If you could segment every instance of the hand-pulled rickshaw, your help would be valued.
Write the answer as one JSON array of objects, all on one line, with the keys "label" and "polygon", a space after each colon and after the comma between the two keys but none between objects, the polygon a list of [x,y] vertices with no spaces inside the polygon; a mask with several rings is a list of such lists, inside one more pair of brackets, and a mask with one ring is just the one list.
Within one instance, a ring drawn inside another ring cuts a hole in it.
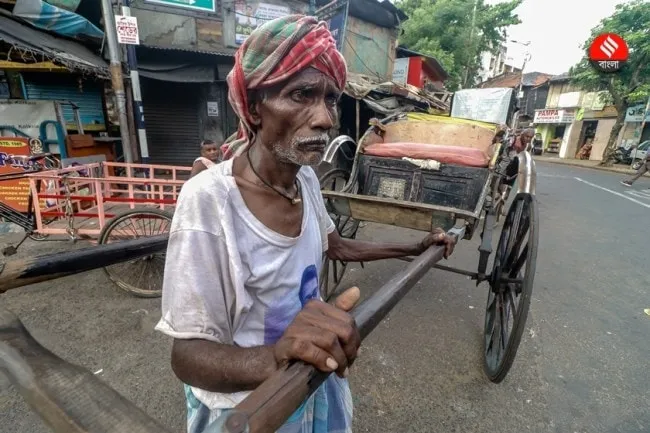
[{"label": "hand-pulled rickshaw", "polygon": [[[441,265],[433,265],[439,269],[467,276],[479,283],[486,282],[489,289],[485,314],[484,337],[484,365],[487,376],[494,382],[502,381],[510,369],[523,333],[529,309],[534,279],[538,240],[538,220],[535,193],[535,166],[530,153],[526,150],[518,155],[518,188],[502,227],[491,268],[487,265],[492,251],[492,239],[500,208],[494,199],[504,175],[500,168],[499,159],[501,143],[493,141],[496,125],[477,121],[409,112],[379,121],[375,119],[357,144],[348,136],[339,136],[326,149],[325,163],[331,165],[339,148],[346,145],[356,151],[351,172],[334,168],[321,175],[321,185],[327,208],[342,237],[355,238],[361,220],[429,232],[436,227],[464,229],[463,239],[472,239],[477,230],[481,238],[477,271],[463,270]],[[348,264],[324,258],[321,276],[321,293],[325,299],[333,297],[340,285]]]},{"label": "hand-pulled rickshaw", "polygon": [[[25,230],[25,236],[16,246],[11,245],[3,249],[3,255],[9,256],[15,254],[18,248],[27,237],[37,241],[70,239],[71,240],[88,239],[99,244],[108,244],[119,241],[166,234],[170,229],[174,206],[181,188],[190,171],[191,167],[108,162],[77,164],[62,168],[59,161],[51,154],[39,154],[24,157],[11,155],[11,160],[15,168],[14,173],[0,175],[0,182],[11,181],[24,183],[29,192],[27,209],[17,209],[8,204],[0,203],[0,218],[17,225]],[[137,259],[104,267],[107,276],[120,288],[138,297],[161,297],[164,262],[164,254],[152,254]]]},{"label": "hand-pulled rickshaw", "polygon": [[[462,270],[440,265],[433,267],[471,277],[488,288],[484,330],[484,365],[487,376],[495,383],[503,380],[511,367],[524,330],[532,293],[538,240],[538,220],[535,193],[535,165],[527,150],[518,155],[518,186],[501,230],[492,265],[488,267],[496,218],[493,197],[503,177],[498,165],[500,142],[492,143],[496,125],[448,117],[409,113],[374,121],[358,143],[345,136],[333,140],[326,150],[325,164],[331,164],[338,150],[345,145],[355,150],[351,171],[333,167],[320,177],[326,206],[342,236],[354,238],[361,220],[429,232],[433,227],[443,227],[460,239],[471,239],[479,231],[480,241],[477,271]],[[167,430],[85,369],[69,364],[39,345],[16,318],[0,310],[0,366],[31,405],[54,431],[162,433]],[[281,368],[253,392],[231,412],[225,414],[206,428],[205,433],[269,433],[275,431],[328,375],[303,362],[294,362]],[[443,255],[444,247],[433,246],[410,262],[405,270],[397,274],[351,312],[363,340],[409,290]],[[325,259],[320,282],[324,299],[336,294],[347,264]],[[144,245],[146,240],[134,240],[121,254],[138,255],[136,248],[149,255],[152,248],[164,248],[164,238],[155,240],[159,245]],[[119,243],[103,247],[114,256],[119,253]],[[102,251],[88,251],[85,256],[101,257]]]}]

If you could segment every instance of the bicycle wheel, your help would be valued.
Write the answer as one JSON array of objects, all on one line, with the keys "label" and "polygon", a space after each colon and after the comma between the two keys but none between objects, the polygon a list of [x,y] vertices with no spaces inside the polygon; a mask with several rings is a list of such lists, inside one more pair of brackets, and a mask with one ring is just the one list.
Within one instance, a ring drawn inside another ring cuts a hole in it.
[{"label": "bicycle wheel", "polygon": [[[120,288],[138,297],[160,297],[162,293],[163,276],[165,261],[165,253],[161,252],[125,262],[104,267],[107,276]],[[102,229],[98,240],[98,244],[107,244],[120,241],[160,235],[169,232],[173,214],[157,209],[137,209],[130,210],[115,217]]]}]

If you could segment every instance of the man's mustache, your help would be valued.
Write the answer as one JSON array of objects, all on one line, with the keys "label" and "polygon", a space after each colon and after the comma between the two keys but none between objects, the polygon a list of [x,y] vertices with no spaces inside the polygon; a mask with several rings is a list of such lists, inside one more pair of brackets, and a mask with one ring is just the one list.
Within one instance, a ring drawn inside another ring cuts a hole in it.
[{"label": "man's mustache", "polygon": [[327,133],[316,136],[308,137],[298,137],[293,139],[292,142],[293,145],[301,146],[310,145],[326,145],[329,141],[329,137]]}]

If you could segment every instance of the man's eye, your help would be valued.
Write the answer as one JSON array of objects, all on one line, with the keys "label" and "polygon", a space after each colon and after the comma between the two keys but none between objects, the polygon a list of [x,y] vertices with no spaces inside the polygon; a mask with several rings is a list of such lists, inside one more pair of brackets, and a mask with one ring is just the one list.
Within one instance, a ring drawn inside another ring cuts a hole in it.
[{"label": "man's eye", "polygon": [[336,95],[327,95],[325,99],[327,105],[334,106],[337,104],[338,100],[338,96]]},{"label": "man's eye", "polygon": [[303,102],[303,101],[310,96],[308,94],[309,92],[305,90],[297,90],[293,92],[292,91],[291,98],[297,102]]}]

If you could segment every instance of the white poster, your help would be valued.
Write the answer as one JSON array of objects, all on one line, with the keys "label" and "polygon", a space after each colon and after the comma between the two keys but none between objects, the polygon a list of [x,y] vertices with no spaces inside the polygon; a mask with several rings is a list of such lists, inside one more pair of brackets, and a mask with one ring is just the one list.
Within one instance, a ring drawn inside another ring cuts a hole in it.
[{"label": "white poster", "polygon": [[132,16],[126,16],[116,15],[115,18],[117,35],[118,39],[118,43],[123,44],[135,45],[139,45],[139,34],[138,29],[137,18]]},{"label": "white poster", "polygon": [[392,82],[403,85],[407,83],[408,72],[409,66],[409,58],[399,58],[395,59],[393,72],[392,77]]},{"label": "white poster", "polygon": [[208,101],[207,104],[207,113],[209,117],[218,117],[219,115],[219,103],[215,101]]},{"label": "white poster", "polygon": [[291,10],[286,6],[281,6],[264,3],[247,3],[243,1],[235,1],[235,17],[236,21],[235,40],[236,44],[242,44],[251,33],[254,30],[266,22],[274,19],[286,16],[291,14]]},{"label": "white poster", "polygon": [[498,124],[499,123],[506,123],[513,91],[513,88],[488,88],[486,89],[466,89],[455,92],[452,105],[451,117],[461,118]]},{"label": "white poster", "polygon": [[24,100],[0,100],[0,123],[4,126],[10,126],[17,129],[31,138],[38,138],[40,134],[40,127],[41,123],[47,120],[57,120],[54,101]]}]

